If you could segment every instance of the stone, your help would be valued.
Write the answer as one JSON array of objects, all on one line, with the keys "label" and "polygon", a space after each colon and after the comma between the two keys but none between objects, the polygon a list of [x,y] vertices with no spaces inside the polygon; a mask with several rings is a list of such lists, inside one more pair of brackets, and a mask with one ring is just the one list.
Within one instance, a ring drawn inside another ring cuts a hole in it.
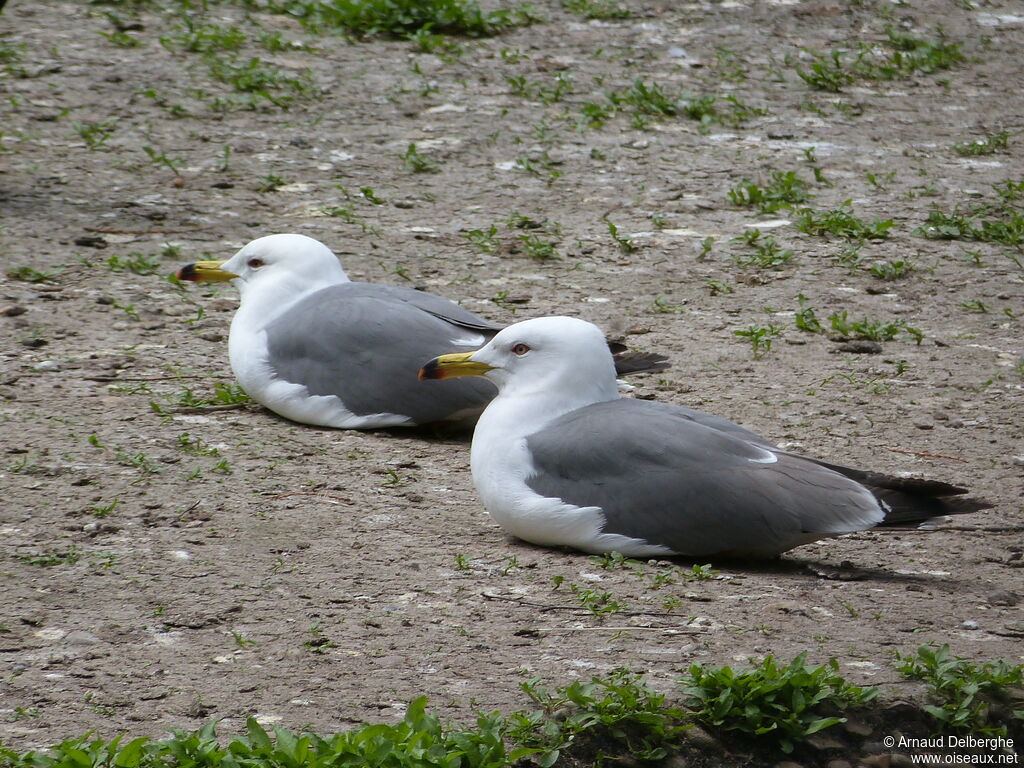
[{"label": "stone", "polygon": [[997,590],[990,593],[986,596],[986,601],[991,605],[1012,607],[1018,605],[1021,600],[1020,595],[1010,590]]}]

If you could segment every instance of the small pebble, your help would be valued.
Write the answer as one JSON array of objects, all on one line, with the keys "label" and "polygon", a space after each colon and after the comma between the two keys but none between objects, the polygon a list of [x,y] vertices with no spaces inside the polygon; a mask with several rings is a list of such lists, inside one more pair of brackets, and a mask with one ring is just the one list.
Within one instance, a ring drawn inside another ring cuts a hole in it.
[{"label": "small pebble", "polygon": [[51,360],[47,360],[39,363],[33,367],[33,370],[39,372],[54,372],[62,370],[59,362]]},{"label": "small pebble", "polygon": [[1010,590],[997,590],[990,593],[986,596],[986,601],[992,605],[1012,607],[1018,605],[1021,600],[1020,595]]},{"label": "small pebble", "polygon": [[974,620],[964,620],[961,626],[967,629],[972,630],[976,630],[980,628],[980,624]]}]

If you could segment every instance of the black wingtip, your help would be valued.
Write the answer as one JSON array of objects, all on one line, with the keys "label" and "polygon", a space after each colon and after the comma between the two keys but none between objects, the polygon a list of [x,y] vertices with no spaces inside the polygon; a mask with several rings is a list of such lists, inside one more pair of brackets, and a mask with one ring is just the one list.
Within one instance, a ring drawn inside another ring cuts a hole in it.
[{"label": "black wingtip", "polygon": [[666,356],[657,353],[625,351],[614,355],[615,367],[618,376],[636,373],[649,373],[667,370],[671,365]]}]

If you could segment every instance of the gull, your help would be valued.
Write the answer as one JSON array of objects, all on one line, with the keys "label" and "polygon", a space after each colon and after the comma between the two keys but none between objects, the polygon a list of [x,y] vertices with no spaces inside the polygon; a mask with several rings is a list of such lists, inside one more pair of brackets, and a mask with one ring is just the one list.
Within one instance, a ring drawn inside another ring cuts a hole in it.
[{"label": "gull", "polygon": [[500,390],[478,420],[472,440],[471,463],[473,482],[490,516],[511,535],[539,545],[568,547],[592,553],[617,552],[626,556],[770,557],[815,540],[868,529],[932,526],[946,515],[972,512],[992,505],[962,496],[967,490],[943,482],[889,476],[796,455],[721,417],[677,405],[623,398],[615,385],[615,371],[601,331],[593,324],[571,317],[543,317],[509,325],[477,351],[445,354],[428,361],[420,371],[421,380],[484,375]]},{"label": "gull", "polygon": [[[228,344],[230,364],[237,381],[250,397],[281,416],[297,422],[326,427],[361,429],[416,426],[436,422],[470,425],[496,393],[494,385],[482,379],[424,385],[418,383],[416,373],[423,360],[441,351],[455,352],[481,346],[503,327],[487,320],[442,297],[409,288],[350,281],[337,257],[320,241],[298,234],[275,234],[252,240],[226,261],[199,261],[181,268],[176,276],[183,281],[230,281],[240,292],[240,305],[231,322]],[[619,344],[620,373],[664,369],[664,356],[645,353],[629,353]]]}]

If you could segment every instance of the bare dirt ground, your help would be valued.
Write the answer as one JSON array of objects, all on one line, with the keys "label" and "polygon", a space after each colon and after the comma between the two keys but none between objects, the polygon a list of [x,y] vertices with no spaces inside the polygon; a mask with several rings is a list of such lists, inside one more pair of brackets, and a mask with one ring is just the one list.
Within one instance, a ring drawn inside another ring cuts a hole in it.
[{"label": "bare dirt ground", "polygon": [[[1022,180],[1024,14],[1015,2],[631,3],[628,19],[589,20],[551,0],[535,4],[542,21],[486,39],[457,41],[462,53],[424,52],[408,41],[314,35],[289,16],[220,3],[185,11],[178,3],[10,2],[0,17],[3,52],[0,161],[2,506],[0,510],[0,742],[23,751],[87,732],[154,736],[221,718],[229,734],[254,713],[264,722],[330,732],[364,720],[397,719],[409,699],[425,693],[443,716],[468,721],[474,711],[523,707],[519,682],[538,676],[554,686],[628,666],[665,692],[691,663],[735,664],[768,654],[838,660],[847,679],[880,686],[888,699],[922,695],[894,671],[892,654],[943,642],[968,659],[1021,658],[1024,271],[1019,246],[927,239],[918,231],[934,208],[949,212],[994,197],[993,185]],[[852,535],[794,550],[775,567],[717,564],[716,580],[685,580],[686,563],[605,569],[585,555],[536,548],[508,538],[485,515],[470,484],[467,437],[330,431],[288,423],[255,406],[222,410],[181,408],[231,380],[225,341],[236,298],[230,286],[176,288],[165,276],[194,258],[225,258],[252,237],[283,231],[307,233],[333,247],[353,279],[419,286],[502,322],[558,312],[588,318],[634,347],[669,354],[672,370],[634,380],[637,395],[711,410],[814,457],[961,483],[996,506],[931,534]],[[813,89],[796,74],[812,52],[886,41],[885,26],[934,41],[938,24],[966,58],[949,69],[886,80],[857,79],[836,93]],[[888,239],[866,240],[855,257],[844,239],[799,232],[795,214],[737,205],[728,193],[744,178],[766,185],[772,170],[797,172],[818,212],[844,203],[862,220],[893,219]],[[647,115],[625,102],[600,125],[586,125],[585,110],[641,80],[674,95],[715,96],[716,119]],[[912,326],[869,355],[795,326],[801,295],[825,327],[832,313]],[[262,87],[283,106],[215,78],[216,57],[290,77]],[[242,30],[241,50],[188,51],[186,20]],[[746,263],[755,247],[735,239],[757,227],[793,257],[775,267]],[[1005,132],[1010,140],[993,154],[962,156],[952,146]],[[734,331],[771,326],[779,332],[763,356]],[[622,608],[596,616],[584,604],[587,589]],[[914,266],[895,280],[882,279],[894,261]],[[437,169],[417,173],[410,144]]]}]

